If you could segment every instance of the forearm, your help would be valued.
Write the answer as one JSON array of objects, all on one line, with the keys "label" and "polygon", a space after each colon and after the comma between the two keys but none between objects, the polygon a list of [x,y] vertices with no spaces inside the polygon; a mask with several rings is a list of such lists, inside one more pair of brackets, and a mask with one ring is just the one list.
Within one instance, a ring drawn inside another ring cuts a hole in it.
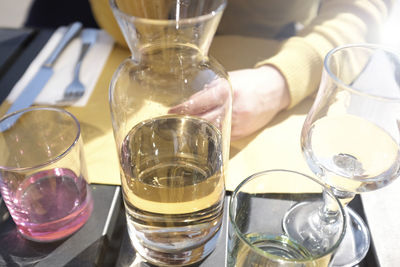
[{"label": "forearm", "polygon": [[282,73],[286,80],[290,92],[291,102],[290,107],[294,106],[317,89],[320,80],[324,57],[329,50],[341,44],[360,42],[377,42],[379,39],[380,28],[388,15],[388,11],[395,0],[382,1],[374,0],[327,0],[322,4],[318,17],[313,22],[300,32],[298,36],[288,39],[276,55],[266,60],[259,62],[257,66],[268,64],[275,66]]}]

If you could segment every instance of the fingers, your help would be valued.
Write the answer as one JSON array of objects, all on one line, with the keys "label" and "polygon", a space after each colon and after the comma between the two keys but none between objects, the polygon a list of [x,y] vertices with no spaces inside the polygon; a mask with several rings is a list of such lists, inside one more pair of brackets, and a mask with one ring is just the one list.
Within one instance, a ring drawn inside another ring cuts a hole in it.
[{"label": "fingers", "polygon": [[190,97],[189,100],[171,108],[169,111],[170,115],[172,113],[194,115],[199,115],[207,113],[216,108],[222,106],[226,102],[227,98],[230,94],[230,87],[229,83],[225,80],[221,79],[217,79],[212,81],[211,83],[205,85],[203,90],[200,91]]},{"label": "fingers", "polygon": [[224,106],[220,106],[220,107],[213,109],[208,112],[201,115],[200,117],[210,122],[216,127],[221,130],[222,130],[223,119],[225,118],[225,111]]}]

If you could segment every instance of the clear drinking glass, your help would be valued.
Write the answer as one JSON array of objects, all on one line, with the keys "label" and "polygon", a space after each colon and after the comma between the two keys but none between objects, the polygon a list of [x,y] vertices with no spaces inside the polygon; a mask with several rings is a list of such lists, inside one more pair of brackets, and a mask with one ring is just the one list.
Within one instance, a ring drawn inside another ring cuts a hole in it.
[{"label": "clear drinking glass", "polygon": [[[144,259],[156,265],[186,265],[202,260],[214,250],[221,226],[224,197],[224,176],[228,161],[231,123],[232,90],[225,70],[212,58],[207,55],[209,47],[226,4],[226,0],[145,0],[111,0],[110,4],[132,54],[116,70],[110,86],[110,103],[114,134],[120,160],[121,180],[129,233],[133,246]],[[208,96],[203,101],[208,104],[199,109],[198,101],[204,93]]]},{"label": "clear drinking glass", "polygon": [[[268,266],[307,266],[320,267],[329,265],[344,235],[345,227],[345,216],[341,204],[324,184],[316,179],[294,171],[286,170],[268,170],[253,175],[244,180],[235,190],[231,197],[229,208],[228,245],[227,267]],[[326,205],[336,210],[335,216],[336,228],[329,228],[330,232],[319,232],[319,225],[330,223],[326,221],[321,221],[319,214]],[[288,218],[292,210],[299,207],[309,206],[308,211],[300,220]],[[285,224],[293,225],[301,221],[307,221],[302,225],[297,225],[297,231],[288,235],[285,228]],[[316,225],[315,231],[311,231],[303,226]],[[322,241],[322,235],[330,236]]]},{"label": "clear drinking glass", "polygon": [[62,239],[77,231],[89,219],[93,206],[93,202],[90,189],[86,181],[87,175],[79,124],[76,118],[68,112],[61,109],[42,107],[24,109],[7,115],[0,119],[0,179],[0,189],[5,203],[19,231],[25,238],[36,241],[47,242]]},{"label": "clear drinking glass", "polygon": [[[311,170],[321,179],[332,187],[335,195],[346,205],[354,198],[355,194],[378,189],[389,184],[399,176],[400,167],[399,152],[400,83],[400,61],[399,54],[391,49],[371,44],[351,44],[336,48],[329,52],[325,59],[322,79],[317,97],[306,119],[302,130],[301,143],[303,153]],[[353,266],[364,258],[369,248],[370,239],[368,229],[360,217],[352,209],[347,208],[349,222],[346,236],[334,262],[334,266]]]}]

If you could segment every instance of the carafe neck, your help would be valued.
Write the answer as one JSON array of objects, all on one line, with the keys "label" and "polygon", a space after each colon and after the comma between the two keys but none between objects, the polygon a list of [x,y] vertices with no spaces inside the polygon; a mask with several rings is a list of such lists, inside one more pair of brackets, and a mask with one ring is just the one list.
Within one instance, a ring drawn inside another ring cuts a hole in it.
[{"label": "carafe neck", "polygon": [[172,46],[187,46],[195,48],[203,55],[207,55],[208,51],[217,28],[226,4],[226,0],[150,0],[143,1],[135,0],[110,0],[111,7],[134,59],[140,59],[142,52],[154,47],[161,48],[168,48]]}]

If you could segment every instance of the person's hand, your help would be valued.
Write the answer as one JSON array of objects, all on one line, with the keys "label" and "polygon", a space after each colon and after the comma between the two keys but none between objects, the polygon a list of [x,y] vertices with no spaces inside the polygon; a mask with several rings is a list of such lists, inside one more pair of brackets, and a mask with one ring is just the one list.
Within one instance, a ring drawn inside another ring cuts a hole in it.
[{"label": "person's hand", "polygon": [[268,124],[276,115],[280,111],[286,108],[290,102],[290,96],[285,79],[279,71],[272,66],[267,65],[258,68],[238,70],[229,73],[233,91],[232,126],[231,133],[232,139],[238,139],[250,135]]},{"label": "person's hand", "polygon": [[[277,113],[288,106],[290,101],[289,93],[284,78],[278,70],[271,66],[263,66],[259,68],[238,70],[229,73],[231,82],[233,89],[232,121],[231,135],[232,140],[241,138],[251,134],[268,124]],[[201,91],[191,96],[189,100],[170,109],[168,113],[173,113],[195,115],[214,122],[218,127],[220,114],[226,110],[224,99],[229,95],[229,85],[225,82],[221,80],[215,80],[209,84]]]}]

